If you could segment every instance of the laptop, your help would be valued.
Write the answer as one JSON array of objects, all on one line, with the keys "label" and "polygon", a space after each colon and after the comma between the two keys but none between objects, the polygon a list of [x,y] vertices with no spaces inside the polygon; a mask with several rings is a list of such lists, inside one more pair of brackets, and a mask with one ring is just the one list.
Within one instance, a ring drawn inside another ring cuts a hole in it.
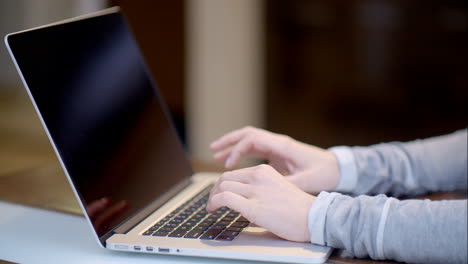
[{"label": "laptop", "polygon": [[322,263],[328,258],[332,248],[310,244],[286,241],[251,223],[237,212],[226,208],[219,208],[216,212],[207,213],[205,207],[210,189],[219,175],[211,173],[200,173],[194,174],[183,146],[177,135],[162,98],[150,74],[130,29],[118,7],[113,8],[43,26],[10,34],[5,37],[5,43],[60,162],[99,245],[110,250],[134,252],[292,263]]}]

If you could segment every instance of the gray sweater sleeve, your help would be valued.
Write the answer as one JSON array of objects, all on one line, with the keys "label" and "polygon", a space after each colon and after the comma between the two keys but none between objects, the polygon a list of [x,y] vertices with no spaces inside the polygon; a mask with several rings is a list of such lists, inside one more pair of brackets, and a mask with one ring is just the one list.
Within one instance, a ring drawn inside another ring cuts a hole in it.
[{"label": "gray sweater sleeve", "polygon": [[368,147],[354,147],[350,148],[354,158],[357,171],[357,178],[351,194],[388,194],[397,197],[403,195],[417,195],[433,191],[447,191],[467,188],[467,129],[447,135],[404,143],[396,142],[380,144]]},{"label": "gray sweater sleeve", "polygon": [[[348,255],[359,257],[370,257],[374,259],[391,259],[411,263],[466,263],[467,259],[467,200],[440,201],[418,200],[407,200],[401,201],[381,195],[373,197],[363,195],[355,198],[335,193],[322,192],[316,200],[331,200],[327,207],[325,220],[321,229],[323,242],[318,244],[326,245],[336,248],[345,249]],[[314,235],[320,232],[313,233],[316,229],[311,227],[311,241],[315,243]]]},{"label": "gray sweater sleeve", "polygon": [[[310,242],[344,249],[353,256],[362,257],[368,256],[374,259],[388,259],[416,263],[467,263],[467,200],[456,201],[399,200],[381,195],[373,197],[363,195],[355,198],[335,193],[321,192],[309,211],[309,230],[312,238]],[[353,193],[386,193],[397,195],[419,193],[442,190],[466,189],[467,175],[467,158],[466,129],[451,135],[405,143],[380,144],[366,148],[351,148],[357,178],[348,182],[353,184]]]}]

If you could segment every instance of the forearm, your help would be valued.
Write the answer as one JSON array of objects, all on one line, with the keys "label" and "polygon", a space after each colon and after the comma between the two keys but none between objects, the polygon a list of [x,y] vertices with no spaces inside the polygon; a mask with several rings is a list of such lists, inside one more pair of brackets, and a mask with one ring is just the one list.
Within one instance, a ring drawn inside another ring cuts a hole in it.
[{"label": "forearm", "polygon": [[415,195],[431,191],[447,191],[457,189],[466,189],[467,185],[467,134],[465,129],[448,135],[404,143],[396,142],[380,144],[367,147],[340,147],[330,149],[336,154],[340,166],[341,178],[336,191],[349,192],[356,194],[377,194],[384,193],[396,196],[407,194]]},{"label": "forearm", "polygon": [[376,197],[362,196],[355,198],[339,194],[322,192],[316,200],[309,213],[309,230],[311,234],[311,242],[344,249],[357,257],[370,257],[374,259],[391,259],[400,261],[422,263],[464,263],[467,259],[467,201],[443,201],[413,200],[401,201],[381,195]]}]

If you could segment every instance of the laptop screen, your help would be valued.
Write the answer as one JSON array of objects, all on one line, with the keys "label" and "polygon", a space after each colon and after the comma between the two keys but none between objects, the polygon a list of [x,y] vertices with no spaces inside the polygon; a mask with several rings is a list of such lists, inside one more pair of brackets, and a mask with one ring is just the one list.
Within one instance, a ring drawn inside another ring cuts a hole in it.
[{"label": "laptop screen", "polygon": [[127,219],[136,214],[175,185],[193,173],[182,146],[161,102],[158,92],[148,72],[139,49],[123,16],[113,13],[10,35],[7,40],[14,57],[61,159],[83,203],[99,237],[103,236]]}]

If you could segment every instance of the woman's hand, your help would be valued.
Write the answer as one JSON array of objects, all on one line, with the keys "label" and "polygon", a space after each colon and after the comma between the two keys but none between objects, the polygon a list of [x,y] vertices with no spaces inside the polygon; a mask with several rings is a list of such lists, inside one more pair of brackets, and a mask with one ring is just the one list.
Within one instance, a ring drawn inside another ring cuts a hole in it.
[{"label": "woman's hand", "polygon": [[241,129],[230,132],[212,143],[209,147],[215,152],[214,157],[218,161],[225,163],[225,168],[234,168],[242,156],[248,156],[268,160],[270,165],[277,171],[285,176],[287,180],[306,192],[317,193],[324,190],[327,191],[333,190],[337,185],[340,177],[339,168],[335,155],[329,151],[299,142],[287,136],[273,133],[261,129],[250,127],[246,127]]},{"label": "woman's hand", "polygon": [[278,236],[288,240],[300,242],[310,241],[310,235],[308,229],[308,212],[314,201],[315,197],[304,192],[288,181],[273,168],[267,165],[260,165],[258,166],[227,172],[221,175],[211,192],[206,209],[210,212],[214,212],[217,208],[225,206],[237,211],[251,222],[267,229]]}]

